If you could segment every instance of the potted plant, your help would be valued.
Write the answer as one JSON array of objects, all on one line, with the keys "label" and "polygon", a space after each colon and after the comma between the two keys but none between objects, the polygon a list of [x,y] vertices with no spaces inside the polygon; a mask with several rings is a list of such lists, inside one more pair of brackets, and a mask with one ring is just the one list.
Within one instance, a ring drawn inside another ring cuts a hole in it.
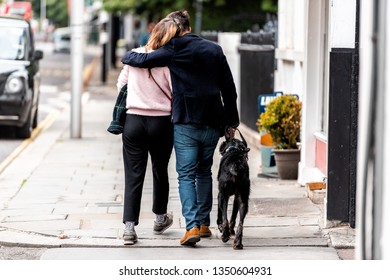
[{"label": "potted plant", "polygon": [[272,138],[273,149],[278,173],[281,179],[297,179],[298,171],[298,165],[300,158],[300,151],[299,147],[301,127],[301,116],[302,102],[294,95],[282,95],[277,97],[269,103],[267,104],[265,112],[262,113],[257,121],[257,125],[260,132],[264,131],[270,134]]}]

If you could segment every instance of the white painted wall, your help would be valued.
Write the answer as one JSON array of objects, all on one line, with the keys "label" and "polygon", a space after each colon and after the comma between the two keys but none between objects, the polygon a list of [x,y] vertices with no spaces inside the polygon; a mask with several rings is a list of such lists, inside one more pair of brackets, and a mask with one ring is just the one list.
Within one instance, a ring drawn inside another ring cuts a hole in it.
[{"label": "white painted wall", "polygon": [[301,96],[303,93],[303,84],[304,80],[303,69],[303,65],[305,42],[305,26],[304,7],[306,0],[280,0],[278,4],[278,46],[275,52],[275,57],[277,60],[277,69],[275,72],[275,81],[274,85],[275,91],[282,91],[286,93],[293,93]]},{"label": "white painted wall", "polygon": [[302,99],[303,104],[302,113],[302,139],[301,160],[299,170],[298,182],[303,185],[309,182],[321,181],[326,176],[315,167],[316,135],[321,129],[321,105],[324,77],[324,65],[329,62],[324,60],[325,47],[324,36],[326,28],[325,11],[325,6],[326,0],[315,1],[311,0],[307,0],[304,8],[306,12],[305,20],[305,44],[303,72],[304,78],[304,87]]},{"label": "white painted wall", "polygon": [[278,5],[278,13],[279,25],[278,39],[279,45],[275,53],[278,65],[278,69],[275,73],[275,91],[280,91],[298,94],[303,103],[302,118],[301,161],[299,167],[299,173],[298,182],[303,186],[306,182],[315,181],[321,181],[325,175],[320,172],[315,166],[315,135],[321,128],[321,101],[323,81],[324,59],[324,50],[325,46],[324,42],[325,22],[325,6],[326,0],[279,0]]},{"label": "white painted wall", "polygon": [[330,41],[329,39],[330,48],[355,48],[355,32],[356,10],[356,0],[331,0],[330,3]]},{"label": "white painted wall", "polygon": [[225,32],[227,33],[218,33],[218,42],[221,46],[224,52],[231,70],[236,87],[237,93],[238,95],[237,104],[239,112],[240,113],[240,83],[240,55],[238,51],[238,48],[240,44],[241,38],[241,33]]},{"label": "white painted wall", "polygon": [[[275,90],[298,94],[303,102],[302,119],[302,148],[298,182],[303,185],[310,181],[321,181],[326,174],[322,174],[315,166],[316,135],[321,135],[323,140],[327,138],[326,132],[321,131],[322,96],[325,86],[328,81],[324,81],[324,74],[328,69],[329,62],[326,55],[333,48],[354,48],[355,30],[356,0],[278,0],[278,14],[279,26],[278,38],[279,46],[275,52],[278,68],[275,74]],[[326,9],[329,9],[329,19],[326,19]],[[326,45],[326,35],[329,38]]]}]

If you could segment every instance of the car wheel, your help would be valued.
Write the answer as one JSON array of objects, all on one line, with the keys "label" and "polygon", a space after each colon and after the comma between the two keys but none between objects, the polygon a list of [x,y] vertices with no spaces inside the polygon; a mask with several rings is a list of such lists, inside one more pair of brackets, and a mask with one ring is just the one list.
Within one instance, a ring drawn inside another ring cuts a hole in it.
[{"label": "car wheel", "polygon": [[25,139],[30,137],[33,129],[32,126],[31,117],[31,113],[30,113],[25,123],[22,127],[18,128],[16,128],[16,137],[21,139]]}]

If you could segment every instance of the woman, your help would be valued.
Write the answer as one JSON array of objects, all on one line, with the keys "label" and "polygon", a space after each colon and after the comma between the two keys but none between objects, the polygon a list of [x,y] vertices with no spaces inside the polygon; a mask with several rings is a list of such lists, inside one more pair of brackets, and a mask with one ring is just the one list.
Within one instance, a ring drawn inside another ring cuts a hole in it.
[{"label": "woman", "polygon": [[[125,245],[131,245],[137,242],[137,236],[135,228],[139,221],[142,192],[149,152],[151,156],[153,179],[153,205],[152,210],[156,215],[153,229],[155,234],[161,234],[173,224],[173,216],[167,213],[169,190],[168,172],[167,168],[173,145],[173,127],[171,121],[171,81],[168,67],[148,69],[134,68],[125,64],[118,78],[117,87],[119,92],[123,85],[127,84],[127,94],[126,105],[127,109],[126,120],[122,136],[125,177],[124,209],[123,220],[125,227],[123,237]],[[180,32],[178,25],[171,19],[163,19],[154,28],[146,46],[136,49],[137,52],[149,52],[161,47]]]}]

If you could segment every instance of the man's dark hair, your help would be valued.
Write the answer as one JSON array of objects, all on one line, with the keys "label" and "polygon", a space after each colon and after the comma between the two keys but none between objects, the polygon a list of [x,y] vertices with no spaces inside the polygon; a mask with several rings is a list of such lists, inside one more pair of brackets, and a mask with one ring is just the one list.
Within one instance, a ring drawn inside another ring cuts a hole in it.
[{"label": "man's dark hair", "polygon": [[181,31],[189,31],[190,29],[190,17],[189,13],[185,10],[181,10],[177,11],[174,11],[167,15],[168,18],[172,18],[178,24]]}]

